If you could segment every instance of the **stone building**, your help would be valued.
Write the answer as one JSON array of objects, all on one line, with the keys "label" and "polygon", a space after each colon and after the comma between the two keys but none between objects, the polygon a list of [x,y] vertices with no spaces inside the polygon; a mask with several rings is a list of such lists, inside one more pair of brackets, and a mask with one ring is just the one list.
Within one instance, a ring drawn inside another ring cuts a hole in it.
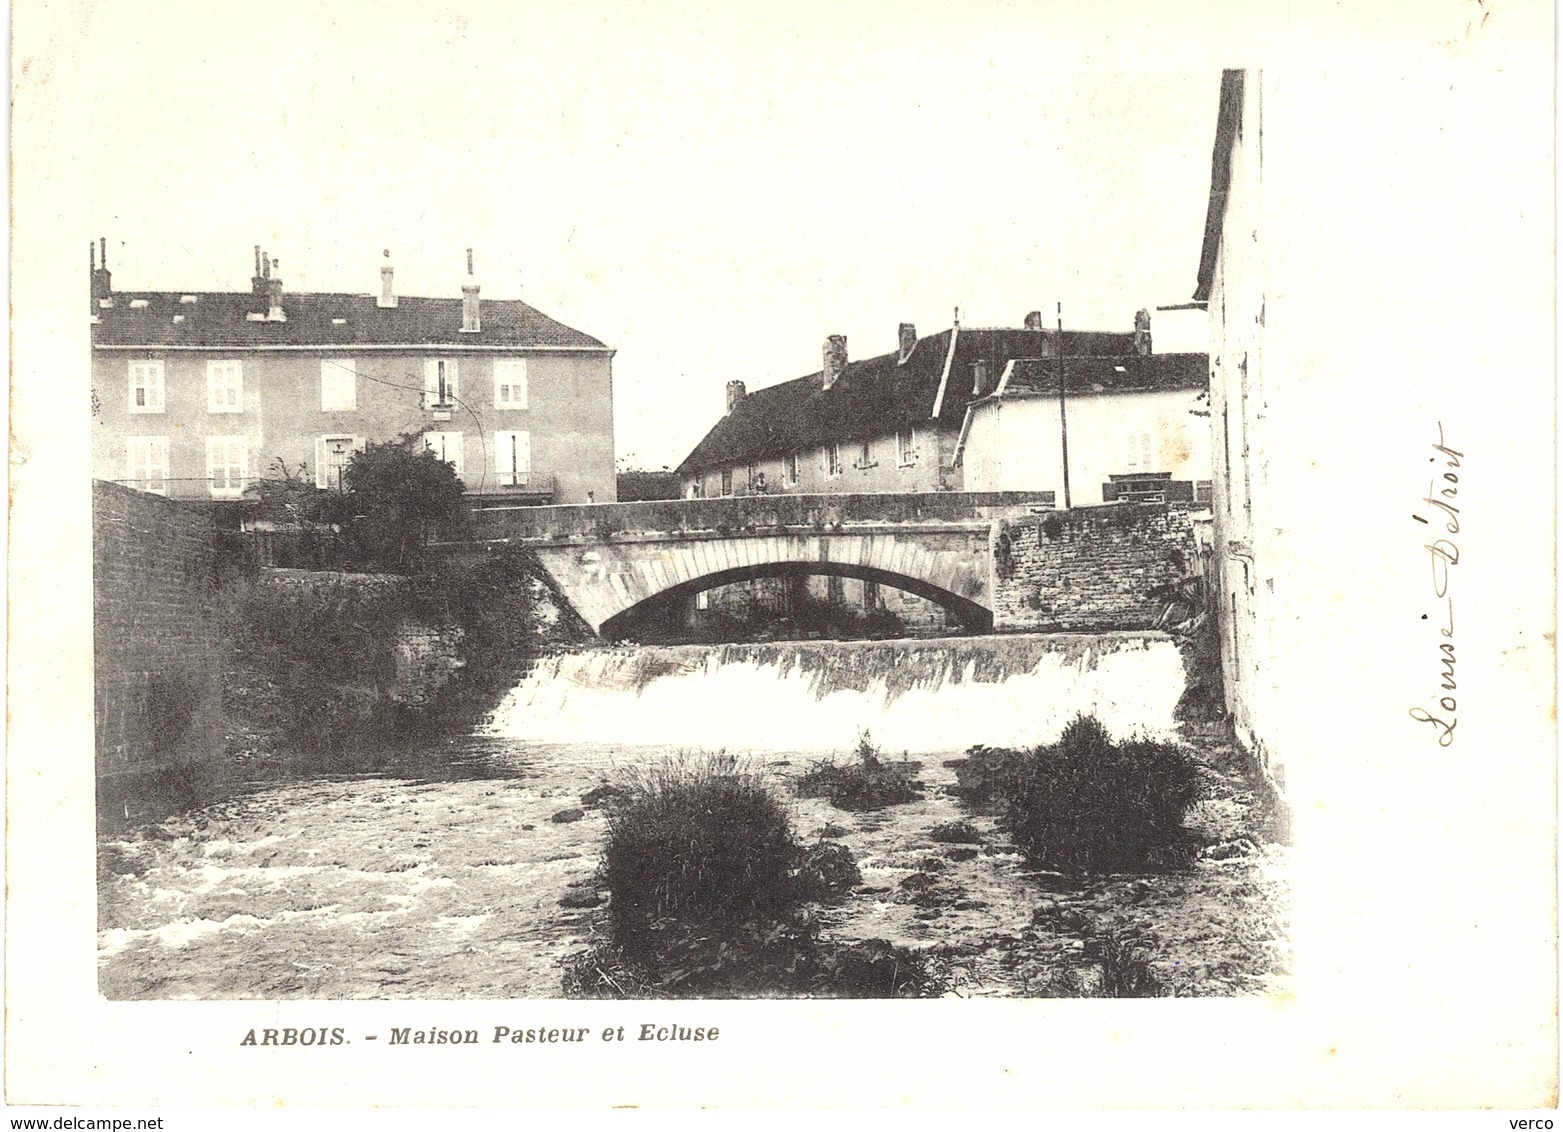
[{"label": "stone building", "polygon": [[126,292],[113,290],[104,241],[91,257],[93,474],[97,478],[184,500],[234,500],[280,461],[324,488],[336,487],[354,450],[411,433],[453,465],[470,495],[495,501],[579,503],[615,500],[612,382],[612,349],[517,300],[482,299],[469,257],[459,298],[397,295],[389,252],[380,268],[380,294],[286,292],[278,263],[257,247],[250,290],[235,292]]},{"label": "stone building", "polygon": [[[820,372],[748,393],[742,380],[727,381],[725,412],[677,471],[687,496],[985,490],[1051,491],[1059,508],[1064,500],[1055,379],[1061,340],[1070,393],[1072,502],[1077,505],[1140,500],[1202,501],[1209,498],[1209,455],[1205,354],[1154,355],[1148,313],[1141,311],[1128,332],[1059,331],[1045,326],[1039,311],[1027,315],[1021,328],[951,328],[921,339],[911,324],[899,325],[897,350],[859,361],[850,361],[844,336],[826,338]],[[791,613],[807,597],[893,613],[911,631],[938,632],[952,627],[941,608],[912,595],[848,578],[737,583],[698,595],[696,607],[743,616]]]},{"label": "stone building", "polygon": [[[726,412],[677,469],[686,495],[740,495],[761,492],[841,493],[963,490],[964,474],[954,456],[968,405],[991,392],[1013,362],[1057,358],[1058,331],[1044,328],[1040,313],[1032,313],[1021,328],[970,328],[957,325],[920,339],[911,323],[899,325],[897,350],[858,361],[849,360],[846,337],[834,334],[824,341],[821,371],[748,393],[743,379],[726,382]],[[1064,332],[1065,354],[1103,358],[1135,353],[1134,332]]]},{"label": "stone building", "polygon": [[[969,402],[953,461],[963,471],[966,490],[1052,490],[1061,508],[1067,499],[1063,478],[1064,423],[1067,427],[1070,505],[1076,507],[1124,501],[1209,503],[1211,488],[1208,357],[1203,352],[1102,357],[1069,357],[1058,361],[1018,360],[1007,366],[992,393]],[[1066,393],[1060,408],[1060,380]]]}]

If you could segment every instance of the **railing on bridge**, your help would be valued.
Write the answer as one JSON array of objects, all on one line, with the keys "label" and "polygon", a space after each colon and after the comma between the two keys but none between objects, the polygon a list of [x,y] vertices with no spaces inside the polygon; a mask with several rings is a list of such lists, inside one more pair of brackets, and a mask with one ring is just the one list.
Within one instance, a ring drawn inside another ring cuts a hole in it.
[{"label": "railing on bridge", "polygon": [[855,525],[894,525],[984,522],[1055,509],[1055,492],[1048,491],[825,494],[783,494],[624,503],[525,507],[479,506],[471,511],[475,536],[481,540],[560,540],[576,538],[609,538],[617,535],[703,533],[727,534],[785,529],[826,530]]}]

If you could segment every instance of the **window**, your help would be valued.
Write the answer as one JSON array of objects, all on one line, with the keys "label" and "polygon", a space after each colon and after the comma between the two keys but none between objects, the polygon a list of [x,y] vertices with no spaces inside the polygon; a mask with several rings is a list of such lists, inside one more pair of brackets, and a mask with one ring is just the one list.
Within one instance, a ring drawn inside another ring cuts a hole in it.
[{"label": "window", "polygon": [[827,474],[831,476],[841,475],[842,467],[840,444],[832,442],[826,450],[826,466]]},{"label": "window", "polygon": [[897,432],[897,442],[898,462],[900,466],[908,466],[916,462],[915,437],[915,431],[910,429]]},{"label": "window", "polygon": [[527,379],[527,363],[525,359],[497,359],[494,364],[495,391],[494,398],[495,407],[499,409],[526,409],[528,392]]},{"label": "window", "polygon": [[231,437],[209,437],[207,443],[207,469],[211,493],[214,498],[237,498],[242,494],[247,482],[247,443],[243,438]]},{"label": "window", "polygon": [[242,383],[242,363],[236,360],[224,360],[207,362],[208,411],[215,413],[237,413],[245,411]]},{"label": "window", "polygon": [[343,474],[354,453],[364,448],[364,438],[347,436],[317,437],[315,454],[316,486],[323,489],[343,491]]},{"label": "window", "polygon": [[857,465],[856,466],[861,469],[866,469],[872,466],[872,455],[870,442],[865,440],[861,443]]},{"label": "window", "polygon": [[724,469],[721,474],[721,490],[720,495],[725,496],[732,496],[733,474],[731,469]]},{"label": "window", "polygon": [[1154,460],[1151,434],[1131,433],[1126,437],[1126,470],[1131,471],[1147,471],[1154,470]]},{"label": "window", "polygon": [[350,358],[328,358],[321,361],[321,411],[351,411],[356,409],[356,363]]},{"label": "window", "polygon": [[126,439],[126,460],[125,485],[135,489],[161,495],[167,495],[168,477],[168,446],[166,437],[131,437]]},{"label": "window", "polygon": [[161,360],[148,361],[133,361],[129,363],[129,412],[134,413],[164,413],[164,365]]},{"label": "window", "polygon": [[500,431],[495,434],[496,470],[501,486],[525,486],[529,482],[530,464],[529,433],[525,431]]},{"label": "window", "polygon": [[796,486],[799,481],[799,455],[795,452],[787,454],[784,458],[784,479],[787,485]]},{"label": "window", "polygon": [[449,359],[429,359],[425,364],[425,383],[424,408],[449,408],[454,404],[458,396],[458,378],[456,361]]},{"label": "window", "polygon": [[459,478],[463,473],[463,464],[462,453],[463,447],[462,434],[458,432],[430,432],[423,435],[426,450],[433,452],[438,459],[453,465],[455,473]]}]

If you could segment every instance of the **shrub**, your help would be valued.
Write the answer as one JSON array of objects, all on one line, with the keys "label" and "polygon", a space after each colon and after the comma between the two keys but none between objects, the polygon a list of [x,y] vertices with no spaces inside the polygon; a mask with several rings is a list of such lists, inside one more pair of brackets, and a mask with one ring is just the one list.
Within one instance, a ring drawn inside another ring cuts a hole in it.
[{"label": "shrub", "polygon": [[929,834],[930,839],[937,843],[960,844],[980,844],[983,838],[977,829],[965,820],[956,822],[938,824],[931,828]]},{"label": "shrub", "polygon": [[800,893],[809,899],[823,901],[840,899],[862,882],[862,875],[849,849],[838,843],[822,841],[803,854],[798,870]]},{"label": "shrub", "polygon": [[1069,871],[1110,871],[1173,863],[1186,859],[1191,849],[1181,821],[1198,792],[1194,763],[1175,746],[1135,739],[1115,744],[1094,717],[1078,717],[1065,728],[1059,742],[1018,758],[1002,759],[999,780],[1005,808],[1005,822],[1021,851],[1046,867]]},{"label": "shrub", "polygon": [[1110,935],[1101,941],[1099,960],[1101,970],[1097,991],[1099,997],[1128,998],[1160,997],[1164,992],[1164,985],[1151,966],[1149,951],[1137,940]]},{"label": "shrub", "polygon": [[661,923],[672,920],[685,930],[716,928],[754,919],[786,919],[798,899],[792,876],[799,854],[786,811],[757,775],[740,768],[736,760],[722,755],[703,759],[677,758],[625,776],[626,799],[610,813],[602,878],[614,895],[610,911],[613,939],[629,949],[649,941]]},{"label": "shrub", "polygon": [[864,732],[859,738],[855,762],[839,765],[832,759],[815,761],[798,780],[795,788],[800,797],[824,797],[842,810],[868,810],[921,799],[923,790],[915,774],[921,765],[904,759],[897,763],[882,762],[878,748],[874,746],[868,733]]},{"label": "shrub", "polygon": [[611,891],[606,937],[567,961],[563,988],[568,996],[601,998],[802,996],[899,997],[942,994],[954,984],[953,967],[937,958],[881,941],[848,945],[822,939],[807,901],[839,897],[862,879],[846,847],[822,842],[806,851],[795,842],[785,809],[759,778],[723,755],[701,759],[679,758],[624,776],[623,793],[611,810],[601,879]]},{"label": "shrub", "polygon": [[1130,936],[1111,934],[1092,942],[1096,960],[1095,970],[1069,968],[1056,972],[1045,991],[1049,997],[1139,998],[1162,997],[1174,993],[1151,965],[1150,952],[1143,940]]}]

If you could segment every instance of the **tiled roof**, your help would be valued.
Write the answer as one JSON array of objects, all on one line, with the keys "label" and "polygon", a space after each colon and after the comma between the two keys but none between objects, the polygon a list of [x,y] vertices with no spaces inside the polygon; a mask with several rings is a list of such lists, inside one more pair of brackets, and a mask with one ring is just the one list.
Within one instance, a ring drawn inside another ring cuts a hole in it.
[{"label": "tiled roof", "polygon": [[599,340],[559,323],[519,300],[482,300],[479,332],[462,332],[462,299],[398,296],[397,307],[380,308],[373,294],[284,293],[281,303],[286,321],[254,321],[246,316],[265,309],[264,301],[249,292],[114,292],[112,308],[94,305],[93,343],[98,346],[208,348],[374,346],[544,347],[599,350],[608,348]]},{"label": "tiled roof", "polygon": [[[715,467],[733,466],[835,442],[873,438],[912,426],[928,427],[939,391],[952,332],[948,330],[920,339],[905,364],[898,364],[896,352],[849,363],[829,390],[824,390],[820,372],[751,392],[719,420],[679,466],[680,476]],[[1052,356],[1056,330],[960,328],[939,415],[938,423],[953,430],[959,427],[973,392],[973,365],[981,358],[989,362],[990,382],[995,382],[1010,359]],[[1064,332],[1065,352],[1123,353],[1131,349],[1132,333]]]},{"label": "tiled roof", "polygon": [[[1065,396],[1086,396],[1096,394],[1207,389],[1209,384],[1208,355],[1203,353],[1132,355],[1120,357],[1066,357],[1064,361]],[[1060,385],[1057,359],[1018,361],[1005,384],[1003,395],[1057,395]]]}]

